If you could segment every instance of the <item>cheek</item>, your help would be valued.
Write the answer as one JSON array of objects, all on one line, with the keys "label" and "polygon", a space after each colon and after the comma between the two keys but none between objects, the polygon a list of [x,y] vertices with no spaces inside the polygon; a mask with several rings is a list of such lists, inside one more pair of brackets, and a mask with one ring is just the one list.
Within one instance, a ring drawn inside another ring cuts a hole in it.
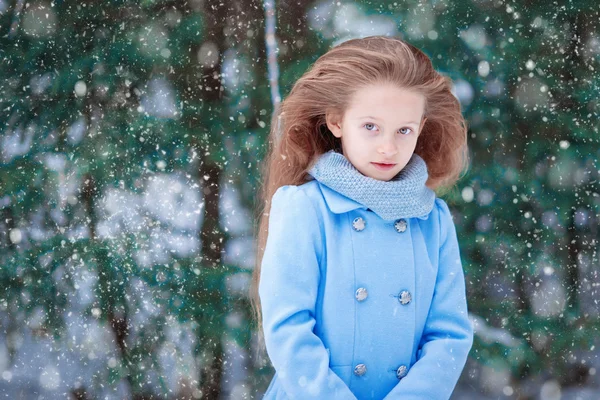
[{"label": "cheek", "polygon": [[355,131],[353,135],[348,135],[346,143],[347,147],[351,148],[352,153],[357,154],[363,153],[370,145],[370,140],[366,136],[358,134]]},{"label": "cheek", "polygon": [[348,139],[349,142],[357,144],[363,144],[368,143],[370,139],[372,139],[373,135],[366,131],[362,131],[361,128],[355,128],[357,129],[352,129],[348,131],[347,135]]}]

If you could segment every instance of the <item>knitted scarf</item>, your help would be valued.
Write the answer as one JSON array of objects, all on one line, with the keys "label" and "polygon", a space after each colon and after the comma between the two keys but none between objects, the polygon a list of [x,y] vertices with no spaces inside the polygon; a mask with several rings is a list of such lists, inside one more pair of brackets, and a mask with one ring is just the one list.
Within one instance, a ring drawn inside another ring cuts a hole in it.
[{"label": "knitted scarf", "polygon": [[364,175],[354,167],[352,163],[342,154],[333,149],[320,156],[313,166],[309,169],[308,174],[321,183],[343,195],[369,208],[384,220],[393,220],[401,218],[420,217],[426,216],[433,208],[436,195],[434,191],[425,186],[428,175],[426,162],[415,152],[405,167],[389,181],[378,180]]}]

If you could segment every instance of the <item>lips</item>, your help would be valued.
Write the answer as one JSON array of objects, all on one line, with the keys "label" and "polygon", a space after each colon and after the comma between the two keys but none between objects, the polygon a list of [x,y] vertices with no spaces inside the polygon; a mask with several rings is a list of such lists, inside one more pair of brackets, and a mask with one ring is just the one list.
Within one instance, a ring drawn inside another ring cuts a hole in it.
[{"label": "lips", "polygon": [[372,163],[377,169],[382,170],[389,170],[393,168],[396,164],[381,163],[377,163],[373,162]]}]

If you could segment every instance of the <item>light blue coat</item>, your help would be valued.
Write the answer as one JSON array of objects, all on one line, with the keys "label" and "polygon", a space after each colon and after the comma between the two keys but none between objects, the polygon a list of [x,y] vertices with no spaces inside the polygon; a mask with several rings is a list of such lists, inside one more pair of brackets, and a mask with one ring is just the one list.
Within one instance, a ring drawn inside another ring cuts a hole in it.
[{"label": "light blue coat", "polygon": [[290,185],[279,187],[272,199],[269,220],[269,232],[262,264],[259,288],[267,353],[276,371],[263,399],[385,399],[420,400],[449,399],[463,369],[473,341],[473,328],[468,318],[464,276],[455,227],[445,200],[436,197],[432,211],[428,215],[387,222],[363,205],[342,195],[317,181],[313,180],[298,186]]}]

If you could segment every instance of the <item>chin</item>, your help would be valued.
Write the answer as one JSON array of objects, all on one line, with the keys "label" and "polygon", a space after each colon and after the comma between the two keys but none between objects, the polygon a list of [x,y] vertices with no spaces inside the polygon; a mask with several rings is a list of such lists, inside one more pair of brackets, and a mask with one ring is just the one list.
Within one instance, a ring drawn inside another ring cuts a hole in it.
[{"label": "chin", "polygon": [[375,178],[382,181],[389,181],[396,175],[394,174],[387,177],[383,178]]},{"label": "chin", "polygon": [[369,174],[368,176],[374,179],[380,180],[383,181],[388,181],[392,179],[397,173],[398,172],[389,171],[385,172],[381,171],[377,171],[377,172]]}]

